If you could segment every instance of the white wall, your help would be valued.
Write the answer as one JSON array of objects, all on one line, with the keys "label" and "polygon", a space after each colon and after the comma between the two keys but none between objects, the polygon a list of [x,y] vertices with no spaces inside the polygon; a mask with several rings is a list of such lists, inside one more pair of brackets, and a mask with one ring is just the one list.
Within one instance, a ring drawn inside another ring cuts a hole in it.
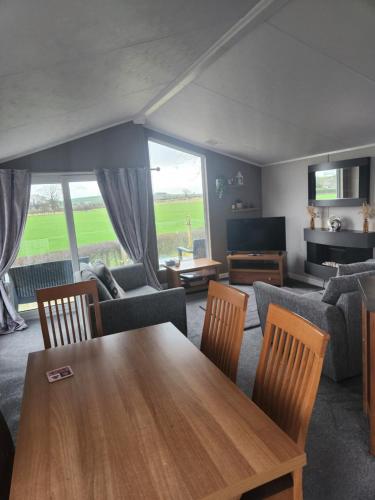
[{"label": "white wall", "polygon": [[[303,228],[309,226],[309,217],[306,209],[308,202],[308,165],[320,163],[326,161],[333,161],[366,156],[375,157],[375,147],[343,153],[331,154],[328,159],[327,155],[323,155],[304,160],[262,168],[262,198],[263,216],[286,216],[286,231],[288,258],[288,272],[303,275],[304,263],[306,256],[306,244],[303,238]],[[362,218],[359,212],[360,207],[324,208],[323,219],[316,219],[316,227],[321,227],[322,220],[325,228],[328,216],[335,215],[344,217],[344,229],[362,229]],[[375,158],[371,158],[370,203],[375,203]],[[375,231],[375,219],[371,219],[370,224],[370,231]]]}]

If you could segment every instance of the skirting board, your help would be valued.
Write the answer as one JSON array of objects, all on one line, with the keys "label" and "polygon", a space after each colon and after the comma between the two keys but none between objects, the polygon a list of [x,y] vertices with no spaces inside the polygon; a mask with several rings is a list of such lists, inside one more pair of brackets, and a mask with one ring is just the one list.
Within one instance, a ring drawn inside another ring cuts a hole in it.
[{"label": "skirting board", "polygon": [[320,287],[323,287],[323,280],[318,278],[314,278],[314,277],[310,275],[304,274],[290,273],[289,271],[288,276],[289,278],[304,282],[313,285]]}]

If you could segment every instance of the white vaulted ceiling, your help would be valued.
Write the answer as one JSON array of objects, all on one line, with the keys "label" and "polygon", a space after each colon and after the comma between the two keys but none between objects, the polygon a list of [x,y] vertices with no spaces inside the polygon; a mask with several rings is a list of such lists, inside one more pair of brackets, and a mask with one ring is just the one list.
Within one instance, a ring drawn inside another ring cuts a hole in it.
[{"label": "white vaulted ceiling", "polygon": [[38,149],[87,133],[93,130],[131,119],[152,98],[189,66],[212,44],[255,4],[257,0],[203,0],[3,0],[0,4],[0,159]]},{"label": "white vaulted ceiling", "polygon": [[[0,5],[0,160],[37,150],[134,118],[145,118],[147,126],[178,137],[262,164],[368,144],[375,141],[375,2],[368,0],[260,0],[207,0],[203,1],[169,0],[4,0]],[[185,75],[209,48],[255,6],[274,2],[277,8],[257,23],[251,24],[189,77]]]},{"label": "white vaulted ceiling", "polygon": [[363,145],[375,142],[375,2],[368,0],[291,0],[273,16],[246,35],[205,70],[198,78],[148,118],[151,126],[203,144],[208,141],[223,151],[262,164]]}]

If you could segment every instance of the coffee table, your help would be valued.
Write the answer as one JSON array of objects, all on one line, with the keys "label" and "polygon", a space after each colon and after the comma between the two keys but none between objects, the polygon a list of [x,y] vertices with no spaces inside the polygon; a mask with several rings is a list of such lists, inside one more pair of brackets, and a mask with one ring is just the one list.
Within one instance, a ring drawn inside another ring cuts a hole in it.
[{"label": "coffee table", "polygon": [[[189,291],[195,291],[207,289],[209,280],[218,280],[219,276],[219,267],[221,262],[206,258],[201,258],[199,259],[193,259],[180,262],[180,266],[165,266],[167,270],[167,276],[168,288],[174,288],[184,286]],[[193,273],[201,276],[202,278],[196,285],[192,282],[190,286],[186,286],[182,281],[180,275],[185,273]]]}]

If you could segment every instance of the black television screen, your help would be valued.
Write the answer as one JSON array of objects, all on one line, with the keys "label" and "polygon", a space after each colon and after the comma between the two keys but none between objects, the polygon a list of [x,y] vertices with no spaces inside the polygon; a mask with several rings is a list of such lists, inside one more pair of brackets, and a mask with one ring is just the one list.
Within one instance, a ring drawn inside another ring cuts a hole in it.
[{"label": "black television screen", "polygon": [[286,251],[285,224],[285,217],[269,217],[267,218],[235,219],[231,219],[227,221],[227,239],[228,251]]}]

